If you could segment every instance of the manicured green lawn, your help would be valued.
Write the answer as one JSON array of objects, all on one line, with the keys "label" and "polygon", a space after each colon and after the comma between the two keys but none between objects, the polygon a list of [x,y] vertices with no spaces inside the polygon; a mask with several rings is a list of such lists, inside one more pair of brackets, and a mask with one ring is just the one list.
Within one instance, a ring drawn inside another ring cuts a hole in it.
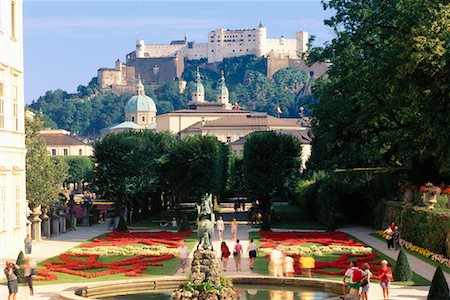
[{"label": "manicured green lawn", "polygon": [[[59,272],[55,272],[58,276],[58,280],[46,281],[39,281],[35,280],[35,284],[38,285],[54,284],[74,282],[87,282],[106,281],[132,279],[133,277],[126,276],[122,274],[117,274],[102,276],[94,278],[87,278]],[[160,262],[163,266],[159,267],[157,266],[151,267],[153,266],[148,267],[143,273],[153,276],[169,276],[175,274],[178,268],[178,261],[176,257],[172,258],[172,259]],[[108,263],[133,257],[134,256],[127,256],[110,255],[99,257],[98,261]],[[197,234],[193,232],[192,236],[186,237],[186,245],[190,252],[196,244],[197,240]],[[51,262],[60,261],[57,255],[38,264],[38,269],[45,269],[44,263]],[[85,273],[95,273],[106,269],[97,268],[99,269],[84,270]],[[106,234],[104,234],[96,238],[102,237]],[[80,257],[79,259],[88,259],[86,258]]]},{"label": "manicured green lawn", "polygon": [[[265,275],[269,274],[268,270],[268,266],[269,260],[264,257],[261,253],[258,253],[257,257],[255,261],[254,272],[260,274]],[[430,281],[415,273],[413,275],[413,281],[409,282],[394,282],[391,284],[398,285],[406,285],[425,286],[430,285]],[[326,255],[318,257],[313,257],[318,261],[333,261],[339,258],[339,255]],[[372,250],[378,254],[377,261],[385,259],[389,261],[393,267],[396,261],[388,257],[376,249]],[[320,278],[336,280],[342,280],[342,276],[333,276],[321,274],[313,274],[313,278]],[[255,231],[249,233],[249,238],[253,238],[258,247],[262,244],[258,241],[262,237]],[[327,268],[322,270],[331,271],[339,271],[339,269]],[[363,242],[349,235],[349,237],[357,241],[362,243]],[[294,276],[300,276],[299,274]]]},{"label": "manicured green lawn", "polygon": [[[295,205],[274,205],[275,217],[276,218],[272,219],[271,226],[272,228],[283,229],[301,229],[322,230],[326,228],[321,225],[314,220],[303,211],[299,206]],[[260,226],[254,226],[255,228]]]},{"label": "manicured green lawn", "polygon": [[[188,214],[192,220],[190,223],[193,229],[196,223],[196,221],[192,218],[195,213],[194,208],[184,208],[177,211],[173,210],[163,211],[156,215],[151,215],[133,224],[128,226],[129,230],[144,230],[142,229],[151,230],[175,230],[179,229],[179,225],[176,229],[171,226],[172,217],[176,217],[178,221],[178,225],[180,224],[181,218],[183,214]],[[170,224],[166,227],[161,227],[160,223],[164,219]]]},{"label": "manicured green lawn", "polygon": [[[441,266],[442,270],[442,271],[446,272],[450,274],[450,268],[440,263],[422,255],[416,252],[415,252],[403,247],[402,249],[407,253],[416,257],[427,263],[436,267]],[[383,241],[385,241],[385,239],[375,233],[371,233],[373,234],[369,234],[372,236]]]}]

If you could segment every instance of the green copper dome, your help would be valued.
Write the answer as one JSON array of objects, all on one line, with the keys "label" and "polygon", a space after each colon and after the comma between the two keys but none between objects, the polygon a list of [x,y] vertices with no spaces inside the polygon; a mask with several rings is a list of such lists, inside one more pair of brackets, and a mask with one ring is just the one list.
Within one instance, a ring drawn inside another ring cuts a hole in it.
[{"label": "green copper dome", "polygon": [[227,87],[225,83],[225,80],[224,75],[222,70],[221,74],[221,78],[218,85],[217,91],[217,95],[226,96],[230,95]]},{"label": "green copper dome", "polygon": [[194,92],[199,93],[203,93],[204,95],[204,87],[201,81],[200,72],[199,73],[199,69],[197,66],[196,76]]},{"label": "green copper dome", "polygon": [[137,95],[135,95],[131,98],[130,98],[126,104],[125,109],[125,113],[141,111],[147,111],[156,112],[157,111],[155,101],[149,97],[145,95],[144,88],[144,86],[141,81],[139,76],[138,82],[136,88],[137,86]]}]

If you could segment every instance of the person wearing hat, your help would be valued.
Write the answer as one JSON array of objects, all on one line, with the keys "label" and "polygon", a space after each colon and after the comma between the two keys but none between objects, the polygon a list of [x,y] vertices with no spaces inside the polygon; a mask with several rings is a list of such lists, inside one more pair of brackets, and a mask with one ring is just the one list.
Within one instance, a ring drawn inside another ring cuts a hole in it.
[{"label": "person wearing hat", "polygon": [[381,263],[381,268],[378,273],[380,280],[380,284],[382,288],[384,300],[389,298],[389,289],[390,283],[393,277],[392,274],[392,270],[389,268],[388,263],[386,260],[382,260]]}]

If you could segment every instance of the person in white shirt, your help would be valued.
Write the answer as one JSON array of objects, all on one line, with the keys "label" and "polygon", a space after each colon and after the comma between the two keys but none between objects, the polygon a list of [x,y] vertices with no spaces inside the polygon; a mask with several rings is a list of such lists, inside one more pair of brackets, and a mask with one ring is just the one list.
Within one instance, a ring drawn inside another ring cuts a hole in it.
[{"label": "person in white shirt", "polygon": [[173,217],[172,222],[172,227],[177,227],[178,226],[177,221],[175,217]]},{"label": "person in white shirt", "polygon": [[254,268],[254,264],[257,252],[257,248],[256,244],[255,244],[253,239],[251,239],[247,249],[248,250],[249,260],[250,268],[251,270]]},{"label": "person in white shirt", "polygon": [[222,241],[224,228],[224,222],[222,216],[219,216],[219,218],[216,224],[217,229],[219,237],[219,241]]},{"label": "person in white shirt", "polygon": [[[368,274],[361,269],[357,267],[356,261],[350,261],[349,266],[349,267],[346,271],[343,279],[344,285],[344,299],[346,299],[347,292],[353,297],[352,299],[360,300],[359,299],[359,291],[361,286],[361,282],[367,275]],[[347,279],[349,279],[348,283]],[[349,292],[348,290],[349,287]]]},{"label": "person in white shirt", "polygon": [[277,248],[275,248],[271,251],[270,256],[270,261],[269,263],[272,275],[272,276],[277,277],[283,277],[283,260],[284,262],[283,254],[277,245]]},{"label": "person in white shirt", "polygon": [[179,268],[183,269],[182,270],[182,273],[186,273],[185,272],[187,265],[188,253],[188,249],[184,242],[184,241],[185,240],[181,241],[180,245],[178,248],[178,252]]}]

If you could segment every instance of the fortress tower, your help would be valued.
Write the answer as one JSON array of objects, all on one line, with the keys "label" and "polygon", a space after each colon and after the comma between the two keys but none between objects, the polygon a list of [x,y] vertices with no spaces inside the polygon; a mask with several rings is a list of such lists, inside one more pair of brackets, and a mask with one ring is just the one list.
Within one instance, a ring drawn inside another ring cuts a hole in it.
[{"label": "fortress tower", "polygon": [[255,55],[259,57],[265,55],[267,52],[267,31],[265,27],[264,27],[261,22],[256,30],[256,34],[255,41],[256,39]]},{"label": "fortress tower", "polygon": [[143,40],[137,40],[136,43],[136,58],[144,58],[145,56],[145,41]]}]

